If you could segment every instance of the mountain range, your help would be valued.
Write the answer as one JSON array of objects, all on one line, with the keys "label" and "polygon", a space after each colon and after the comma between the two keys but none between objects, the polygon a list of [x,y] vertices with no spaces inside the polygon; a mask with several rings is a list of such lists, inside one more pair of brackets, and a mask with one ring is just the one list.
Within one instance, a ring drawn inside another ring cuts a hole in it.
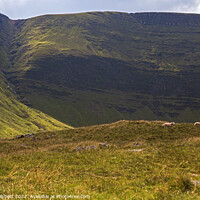
[{"label": "mountain range", "polygon": [[9,131],[9,124],[13,124],[13,130],[17,130],[17,124],[22,127],[17,133],[22,129],[28,131],[67,128],[67,124],[75,127],[113,122],[122,119],[141,120],[163,120],[181,122],[192,122],[200,120],[200,15],[196,14],[161,13],[131,13],[109,12],[92,12],[76,14],[56,15],[48,15],[20,20],[12,20],[0,14],[0,70],[1,100],[0,109],[6,110],[0,113],[0,124],[6,124],[4,134]]}]

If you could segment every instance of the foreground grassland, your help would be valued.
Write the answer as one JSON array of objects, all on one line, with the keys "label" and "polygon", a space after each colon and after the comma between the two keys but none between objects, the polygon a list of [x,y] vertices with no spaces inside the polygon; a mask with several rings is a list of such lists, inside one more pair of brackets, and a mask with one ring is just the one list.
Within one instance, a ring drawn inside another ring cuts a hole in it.
[{"label": "foreground grassland", "polygon": [[[39,133],[32,138],[10,139],[0,141],[0,194],[11,195],[88,195],[93,199],[162,199],[200,199],[200,186],[194,184],[192,181],[200,181],[200,128],[191,124],[176,124],[175,126],[166,128],[161,127],[162,122],[157,121],[153,122],[143,121],[121,121],[111,124],[58,131]],[[100,145],[101,142],[108,144],[109,146]],[[81,149],[81,147],[89,147],[85,149]],[[130,151],[134,149],[140,150],[138,151]]]}]

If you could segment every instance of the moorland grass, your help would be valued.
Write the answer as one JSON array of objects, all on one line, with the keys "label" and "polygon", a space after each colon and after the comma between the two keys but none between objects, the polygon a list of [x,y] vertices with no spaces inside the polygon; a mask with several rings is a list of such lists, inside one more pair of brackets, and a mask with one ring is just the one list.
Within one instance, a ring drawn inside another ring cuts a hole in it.
[{"label": "moorland grass", "polygon": [[[200,156],[199,152],[200,148],[200,129],[192,124],[177,124],[173,127],[165,128],[161,127],[162,122],[134,121],[120,121],[120,122],[98,126],[87,127],[70,130],[56,131],[39,133],[35,136],[35,140],[29,138],[1,140],[0,151],[0,194],[27,195],[30,200],[30,195],[88,195],[93,199],[167,199],[199,199],[200,191],[200,186],[192,184],[192,181],[200,181]],[[97,146],[93,149],[91,148],[76,151],[76,147],[86,147]],[[110,145],[107,147],[99,145],[102,141]],[[135,149],[142,149],[142,151],[134,152],[130,150]]]}]

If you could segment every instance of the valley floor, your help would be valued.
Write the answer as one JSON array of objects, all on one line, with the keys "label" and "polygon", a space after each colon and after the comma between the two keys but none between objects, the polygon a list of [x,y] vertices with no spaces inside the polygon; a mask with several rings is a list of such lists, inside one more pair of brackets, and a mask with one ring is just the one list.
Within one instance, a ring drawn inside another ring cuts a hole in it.
[{"label": "valley floor", "polygon": [[[115,123],[67,130],[39,133],[35,135],[18,139],[6,139],[0,141],[0,195],[14,195],[10,197],[21,199],[26,196],[26,199],[33,199],[38,195],[44,199],[67,199],[115,199],[119,200],[132,199],[140,200],[145,199],[167,199],[200,199],[200,127],[189,124],[177,124],[172,127],[164,128],[161,126],[163,122],[156,121],[152,122],[144,121],[120,121]],[[9,196],[0,196],[5,199]]]}]

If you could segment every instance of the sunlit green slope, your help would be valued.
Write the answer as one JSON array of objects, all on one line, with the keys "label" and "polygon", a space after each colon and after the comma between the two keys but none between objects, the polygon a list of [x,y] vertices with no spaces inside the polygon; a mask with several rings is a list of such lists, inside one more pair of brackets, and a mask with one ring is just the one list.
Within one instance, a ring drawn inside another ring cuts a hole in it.
[{"label": "sunlit green slope", "polygon": [[49,130],[55,130],[60,129],[69,128],[68,126],[39,111],[29,108],[15,99],[12,94],[10,94],[4,86],[0,86],[0,138],[11,137],[16,135],[23,134],[34,133],[38,131]]}]

